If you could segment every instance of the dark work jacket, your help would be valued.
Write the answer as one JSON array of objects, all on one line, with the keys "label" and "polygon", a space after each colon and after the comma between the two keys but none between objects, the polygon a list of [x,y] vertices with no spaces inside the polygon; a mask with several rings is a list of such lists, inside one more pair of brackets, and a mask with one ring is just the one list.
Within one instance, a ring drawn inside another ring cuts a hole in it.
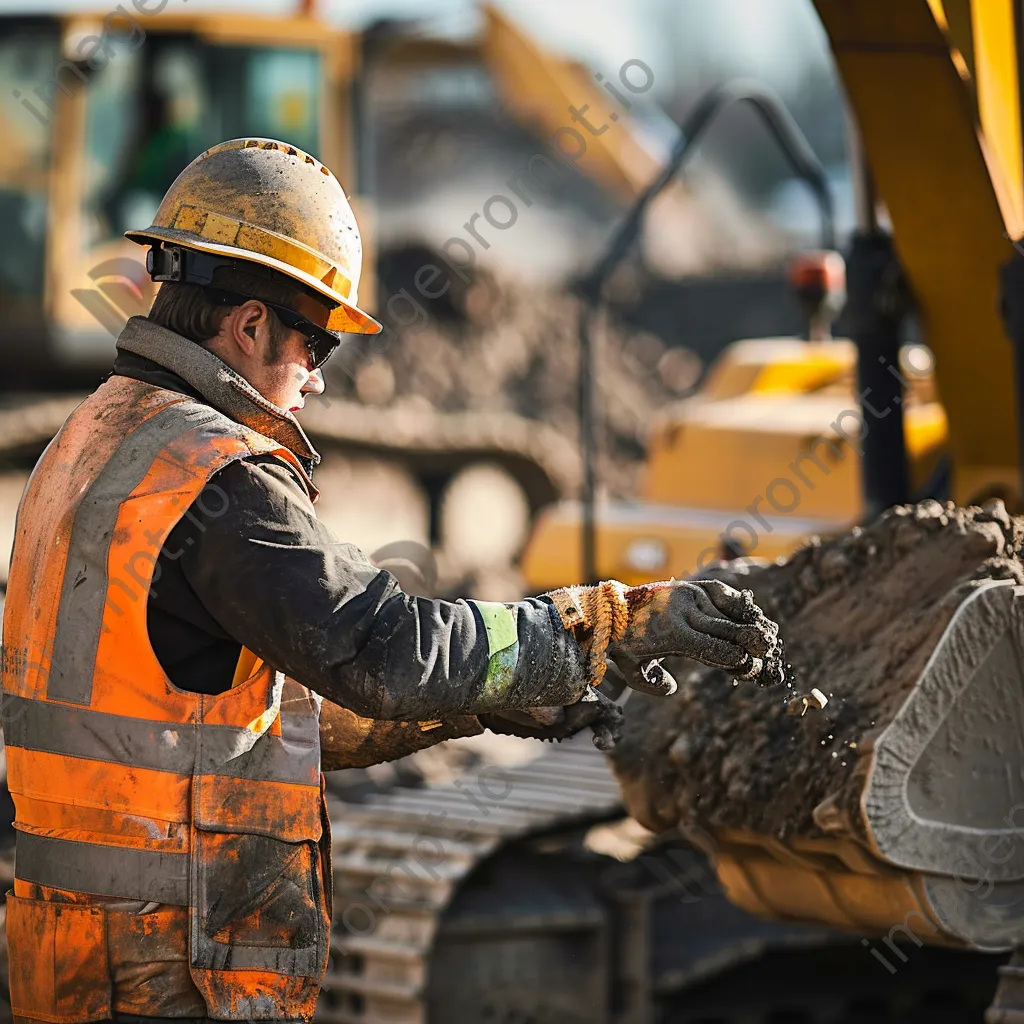
[{"label": "dark work jacket", "polygon": [[[148,609],[149,634],[155,653],[174,685],[187,690],[217,694],[230,686],[242,645],[328,699],[368,718],[418,720],[508,708],[573,703],[587,682],[583,656],[548,600],[530,599],[516,603],[519,649],[512,680],[499,694],[488,682],[489,644],[480,609],[471,601],[446,602],[406,595],[390,573],[376,569],[359,549],[336,538],[315,516],[314,508],[294,471],[269,455],[237,461],[220,471],[172,531],[159,557]],[[266,402],[210,351],[140,317],[132,318],[119,338],[114,373],[189,395],[286,445],[311,472],[319,458],[293,417]]]}]

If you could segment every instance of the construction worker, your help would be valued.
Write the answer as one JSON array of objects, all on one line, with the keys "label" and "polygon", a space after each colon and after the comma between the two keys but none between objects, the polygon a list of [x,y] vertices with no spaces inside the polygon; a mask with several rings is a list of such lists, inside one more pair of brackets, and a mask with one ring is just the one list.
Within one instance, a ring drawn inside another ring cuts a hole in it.
[{"label": "construction worker", "polygon": [[172,183],[150,227],[127,235],[148,248],[150,275],[162,285],[149,316],[132,318],[120,336],[113,373],[70,417],[38,463],[20,507],[4,617],[4,731],[18,834],[14,888],[6,905],[13,1014],[53,1022],[191,1017],[224,1020],[310,1020],[329,953],[331,865],[322,768],[367,761],[366,741],[378,722],[411,736],[405,750],[489,726],[498,730],[561,738],[590,724],[607,744],[618,710],[593,689],[610,658],[636,688],[669,693],[675,683],[641,669],[652,660],[676,652],[750,676],[773,654],[778,630],[744,596],[719,583],[671,583],[629,591],[614,582],[509,604],[433,600],[404,593],[394,577],[317,523],[312,471],[319,458],[293,415],[324,388],[320,368],[345,333],[374,334],[380,326],[356,304],[361,251],[358,229],[342,188],[326,166],[283,142],[252,139],[222,143],[197,157]]}]

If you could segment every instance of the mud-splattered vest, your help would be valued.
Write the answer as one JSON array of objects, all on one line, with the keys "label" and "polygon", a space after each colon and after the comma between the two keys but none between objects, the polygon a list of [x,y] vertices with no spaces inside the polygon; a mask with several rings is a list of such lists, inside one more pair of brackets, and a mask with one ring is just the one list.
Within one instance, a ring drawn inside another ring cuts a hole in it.
[{"label": "mud-splattered vest", "polygon": [[[164,674],[147,637],[147,602],[159,554],[173,526],[197,499],[217,504],[214,474],[234,459],[269,453],[303,473],[293,453],[198,401],[116,375],[76,410],[39,461],[20,507],[4,617],[3,722],[17,830],[16,879],[6,905],[13,1013],[49,1022],[104,1020],[116,1011],[168,1016],[191,1012],[173,996],[172,967],[200,994],[210,1017],[232,1020],[311,1018],[326,965],[330,916],[330,857],[320,769],[318,697],[250,655],[229,691],[213,696],[181,691]],[[128,1006],[119,1006],[111,985],[110,945],[141,943],[151,950]]]}]

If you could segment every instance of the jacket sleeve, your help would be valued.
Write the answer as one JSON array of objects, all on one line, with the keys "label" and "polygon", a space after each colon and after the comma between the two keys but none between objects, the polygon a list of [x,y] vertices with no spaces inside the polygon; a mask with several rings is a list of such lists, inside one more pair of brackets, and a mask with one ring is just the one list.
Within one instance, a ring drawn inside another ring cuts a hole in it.
[{"label": "jacket sleeve", "polygon": [[325,699],[322,706],[320,720],[321,770],[326,771],[355,767],[366,767],[394,760],[430,747],[449,739],[479,735],[484,732],[484,726],[476,716],[451,716],[445,722],[436,721],[424,722],[388,721],[362,718],[351,711]]},{"label": "jacket sleeve", "polygon": [[357,547],[337,540],[316,518],[313,506],[289,467],[270,456],[233,462],[208,483],[211,495],[201,495],[169,538],[161,556],[181,560],[183,573],[202,604],[232,638],[326,698],[364,718],[413,721],[507,709],[573,703],[587,685],[582,653],[547,600],[532,599],[510,604],[434,600],[404,594],[393,575],[377,569]]}]

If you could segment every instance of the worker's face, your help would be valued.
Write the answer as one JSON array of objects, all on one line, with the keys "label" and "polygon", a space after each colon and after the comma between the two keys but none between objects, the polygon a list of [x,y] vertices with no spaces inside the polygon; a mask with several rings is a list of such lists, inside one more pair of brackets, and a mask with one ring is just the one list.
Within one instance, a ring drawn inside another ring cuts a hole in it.
[{"label": "worker's face", "polygon": [[268,400],[279,407],[295,413],[303,408],[307,394],[318,395],[324,392],[324,382],[320,369],[313,369],[313,361],[305,336],[298,331],[289,329],[282,342],[273,350],[268,337],[264,364],[256,369],[257,381],[249,380]]},{"label": "worker's face", "polygon": [[280,408],[293,412],[303,408],[307,394],[319,395],[325,390],[321,370],[313,370],[313,361],[304,334],[290,328],[278,345],[272,345],[270,333],[270,313],[262,303],[254,300],[233,309],[222,321],[220,333],[209,346],[269,401]]}]

